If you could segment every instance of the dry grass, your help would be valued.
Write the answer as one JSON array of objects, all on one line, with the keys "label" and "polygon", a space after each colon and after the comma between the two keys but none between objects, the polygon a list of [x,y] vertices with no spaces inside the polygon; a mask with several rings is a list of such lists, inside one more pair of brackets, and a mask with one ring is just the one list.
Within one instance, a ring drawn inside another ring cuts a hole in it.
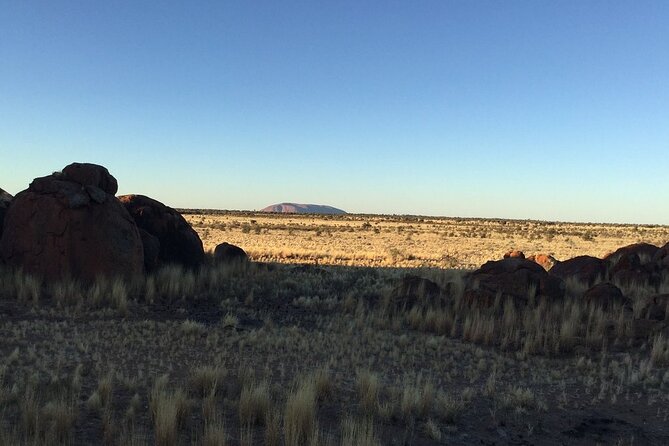
[{"label": "dry grass", "polygon": [[[0,444],[161,444],[372,445],[396,442],[410,444],[504,442],[512,437],[493,438],[500,427],[532,445],[547,441],[574,442],[568,434],[586,413],[614,413],[632,427],[636,421],[627,407],[643,418],[646,444],[662,444],[661,432],[669,416],[669,345],[663,321],[639,327],[636,320],[647,298],[658,291],[669,291],[668,278],[657,289],[643,284],[630,284],[624,291],[635,299],[633,312],[617,304],[603,309],[582,303],[583,283],[567,282],[567,298],[556,303],[536,298],[523,306],[500,295],[491,308],[471,307],[464,298],[465,270],[425,268],[416,269],[275,265],[252,264],[229,266],[206,265],[196,272],[170,266],[137,281],[102,280],[87,287],[72,280],[44,286],[27,275],[0,269],[2,305],[0,359]],[[269,241],[266,251],[249,249],[253,258],[358,265],[467,267],[498,256],[510,247],[567,256],[609,250],[634,237],[661,244],[667,228],[653,227],[593,226],[443,219],[373,218],[367,227],[361,217],[318,219],[311,217],[257,217],[258,234],[246,215],[227,214],[219,217],[195,216],[198,231],[209,231],[208,246],[220,231],[233,244],[237,236]],[[447,291],[443,305],[420,304],[413,308],[392,307],[392,289],[408,273],[428,278]],[[583,239],[576,232],[592,231],[596,242]],[[552,231],[551,249],[546,249],[548,231]],[[272,251],[281,244],[284,254]]]},{"label": "dry grass", "polygon": [[239,415],[240,423],[245,426],[255,424],[265,424],[267,415],[270,410],[271,400],[268,383],[265,381],[258,383],[249,383],[244,386],[241,392],[239,403]]},{"label": "dry grass", "polygon": [[190,213],[184,216],[198,232],[207,250],[213,251],[216,245],[224,241],[243,247],[253,260],[292,263],[311,263],[337,265],[355,265],[375,267],[411,267],[470,268],[477,267],[488,260],[499,258],[510,249],[519,249],[527,254],[548,253],[561,260],[581,255],[603,256],[621,246],[641,241],[663,245],[669,238],[669,228],[662,226],[584,224],[514,220],[350,215],[330,217],[307,215],[274,215],[259,213],[225,213]]},{"label": "dry grass", "polygon": [[287,397],[283,418],[285,442],[286,446],[300,446],[308,444],[318,435],[318,426],[316,418],[316,390],[312,379],[305,379],[296,385],[296,387]]}]

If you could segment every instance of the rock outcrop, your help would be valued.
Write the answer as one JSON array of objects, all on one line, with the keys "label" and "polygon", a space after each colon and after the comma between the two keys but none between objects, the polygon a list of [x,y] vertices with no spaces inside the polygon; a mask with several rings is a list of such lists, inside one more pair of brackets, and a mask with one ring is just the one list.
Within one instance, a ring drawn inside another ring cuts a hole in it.
[{"label": "rock outcrop", "polygon": [[607,266],[606,262],[598,258],[590,256],[579,256],[556,264],[550,269],[549,274],[553,276],[558,277],[566,281],[571,279],[591,286],[600,281],[606,279],[607,270]]},{"label": "rock outcrop", "polygon": [[559,261],[550,255],[544,254],[537,254],[527,257],[527,259],[536,263],[543,267],[546,271],[550,271]]},{"label": "rock outcrop", "polygon": [[202,242],[198,235],[180,213],[158,201],[143,195],[125,195],[117,197],[133,218],[138,227],[157,239],[159,243],[158,264],[179,264],[191,268],[196,268],[202,264],[205,257]]},{"label": "rock outcrop", "polygon": [[144,260],[142,243],[138,229],[128,212],[114,196],[117,188],[115,179],[103,166],[75,163],[66,167],[62,172],[35,179],[26,190],[16,195],[5,216],[4,230],[0,242],[0,256],[9,265],[22,268],[27,272],[48,280],[56,280],[71,277],[90,282],[100,276],[121,276],[129,278],[142,273]]},{"label": "rock outcrop", "polygon": [[312,214],[320,214],[335,215],[346,214],[346,212],[340,209],[325,205],[290,203],[281,203],[279,204],[271,205],[262,209],[261,212],[280,213],[289,213]]},{"label": "rock outcrop", "polygon": [[522,251],[518,250],[513,250],[506,252],[503,257],[504,259],[509,258],[516,258],[525,259],[525,255]]},{"label": "rock outcrop", "polygon": [[464,296],[465,302],[471,305],[486,307],[492,306],[498,295],[502,299],[502,303],[508,298],[521,305],[527,304],[530,300],[545,297],[552,300],[564,297],[565,288],[563,282],[558,278],[549,275],[540,265],[528,260],[517,258],[508,258],[501,260],[488,262],[479,269],[471,273],[468,278]]},{"label": "rock outcrop", "polygon": [[0,189],[0,237],[2,236],[3,228],[4,217],[11,202],[13,198],[13,196],[2,189]]},{"label": "rock outcrop", "polygon": [[417,306],[421,308],[443,308],[446,304],[446,295],[439,285],[428,279],[413,275],[407,275],[400,280],[390,293],[389,300],[390,308],[391,312],[396,312],[407,311]]},{"label": "rock outcrop", "polygon": [[233,263],[243,263],[248,261],[248,257],[245,251],[241,248],[237,246],[225,242],[216,246],[214,253],[214,259],[216,263],[230,264]]},{"label": "rock outcrop", "polygon": [[588,303],[598,306],[605,310],[612,308],[615,305],[624,305],[631,309],[631,302],[626,298],[618,287],[608,282],[606,283],[600,283],[587,290],[583,295],[583,300]]}]

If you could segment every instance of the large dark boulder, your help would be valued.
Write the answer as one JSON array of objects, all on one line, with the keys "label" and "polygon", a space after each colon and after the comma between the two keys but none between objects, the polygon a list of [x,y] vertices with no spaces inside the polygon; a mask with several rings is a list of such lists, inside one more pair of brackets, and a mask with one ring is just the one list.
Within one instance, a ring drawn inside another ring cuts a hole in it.
[{"label": "large dark boulder", "polygon": [[669,243],[666,243],[654,254],[653,259],[653,263],[657,264],[661,268],[665,270],[669,270]]},{"label": "large dark boulder", "polygon": [[5,215],[4,229],[0,243],[0,257],[9,265],[21,268],[25,271],[48,280],[72,278],[93,282],[99,276],[130,278],[143,273],[143,250],[139,232],[132,218],[120,202],[110,193],[116,181],[104,167],[91,164],[75,164],[65,168],[62,172],[35,179],[26,190],[16,195]]},{"label": "large dark boulder", "polygon": [[558,278],[550,276],[541,266],[534,262],[519,258],[507,258],[502,260],[488,262],[468,276],[464,294],[465,302],[470,305],[488,307],[492,305],[499,295],[503,300],[510,298],[516,303],[522,305],[526,304],[531,300],[543,297],[553,300],[564,297],[565,289],[564,283]]},{"label": "large dark boulder", "polygon": [[669,308],[669,294],[658,294],[660,295],[655,295],[647,299],[640,311],[640,317],[644,319],[660,321],[664,321],[667,317]]},{"label": "large dark boulder", "polygon": [[640,259],[640,263],[645,264],[652,260],[660,249],[659,247],[648,243],[636,243],[622,247],[611,253],[607,254],[604,258],[604,260],[609,262],[611,265],[615,265],[622,257],[636,256]]},{"label": "large dark boulder", "polygon": [[202,264],[205,257],[202,242],[197,233],[188,223],[180,213],[158,201],[143,195],[125,195],[117,197],[134,219],[138,227],[156,238],[160,245],[158,259],[159,264],[179,264],[191,268],[195,268]]},{"label": "large dark boulder", "polygon": [[216,246],[214,253],[214,259],[216,263],[230,264],[233,263],[244,263],[248,261],[248,257],[245,251],[241,248],[231,244],[225,242]]},{"label": "large dark boulder", "polygon": [[583,295],[583,300],[588,303],[598,306],[605,310],[612,308],[615,305],[625,305],[631,309],[631,304],[630,300],[626,298],[618,287],[608,282],[606,283],[600,283],[587,290]]},{"label": "large dark boulder", "polygon": [[562,262],[557,263],[550,269],[549,274],[553,276],[558,277],[564,280],[574,279],[589,286],[591,286],[600,281],[606,279],[607,270],[607,266],[606,262],[598,258],[590,256],[579,256]]},{"label": "large dark boulder", "polygon": [[608,255],[603,259],[608,262],[609,279],[614,282],[624,286],[658,287],[662,281],[661,266],[659,262],[653,261],[661,249],[651,244],[645,243],[637,243],[623,247]]},{"label": "large dark boulder", "polygon": [[390,311],[395,312],[408,311],[415,307],[424,308],[441,308],[445,307],[447,300],[447,293],[437,284],[429,279],[414,275],[407,275],[399,280],[389,295]]},{"label": "large dark boulder", "polygon": [[157,269],[160,264],[160,242],[158,238],[143,229],[139,228],[139,231],[142,242],[144,255],[144,264],[146,272],[151,272]]},{"label": "large dark boulder", "polygon": [[4,218],[5,215],[13,198],[13,196],[2,189],[0,189],[0,238],[2,234]]}]

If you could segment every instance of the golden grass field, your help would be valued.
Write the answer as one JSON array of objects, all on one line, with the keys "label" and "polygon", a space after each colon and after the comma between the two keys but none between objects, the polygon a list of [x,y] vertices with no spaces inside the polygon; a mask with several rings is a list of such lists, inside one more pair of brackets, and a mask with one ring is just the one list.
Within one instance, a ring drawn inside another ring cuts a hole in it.
[{"label": "golden grass field", "polygon": [[206,250],[212,250],[223,241],[242,247],[255,261],[375,267],[399,267],[408,268],[425,267],[474,269],[489,260],[502,258],[503,254],[513,249],[521,250],[527,255],[539,253],[549,254],[562,261],[579,255],[603,256],[621,246],[643,241],[661,246],[669,240],[669,227],[661,226],[561,223],[555,222],[418,217],[344,215],[322,217],[310,215],[224,212],[226,213],[186,213],[185,217],[200,235]]},{"label": "golden grass field", "polygon": [[[135,281],[101,280],[89,286],[73,281],[43,285],[21,272],[0,269],[0,445],[215,445],[323,446],[519,444],[578,445],[669,445],[669,339],[661,332],[639,332],[634,319],[639,314],[617,305],[604,309],[582,303],[583,285],[568,282],[565,300],[518,307],[508,300],[486,310],[469,307],[462,297],[466,271],[511,249],[552,254],[560,260],[582,254],[602,255],[622,245],[642,241],[663,245],[669,238],[669,228],[656,226],[587,225],[514,221],[352,216],[327,218],[246,213],[187,213],[186,217],[200,235],[208,251],[224,240],[244,248],[256,263],[225,265],[209,263],[196,272],[168,266]],[[445,306],[398,307],[396,288],[407,274],[423,276],[450,290]],[[669,293],[669,279],[653,290],[640,283],[624,290],[641,301],[654,292]]]}]

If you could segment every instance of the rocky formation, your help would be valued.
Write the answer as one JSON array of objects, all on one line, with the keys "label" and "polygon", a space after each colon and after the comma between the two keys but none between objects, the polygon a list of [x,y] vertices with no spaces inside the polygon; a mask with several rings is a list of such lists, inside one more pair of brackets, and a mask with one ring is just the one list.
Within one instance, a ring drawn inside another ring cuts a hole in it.
[{"label": "rocky formation", "polygon": [[662,280],[662,262],[654,260],[657,255],[661,252],[661,249],[653,245],[645,243],[639,243],[623,247],[606,256],[605,259],[608,263],[610,280],[625,286],[638,285],[658,287]]},{"label": "rocky formation", "polygon": [[241,248],[231,244],[225,242],[216,246],[214,253],[214,258],[215,262],[224,264],[239,263],[248,262],[248,257],[245,251]]},{"label": "rocky formation", "polygon": [[336,215],[345,214],[347,213],[345,211],[329,206],[323,205],[290,203],[281,203],[279,204],[271,205],[262,209],[261,212],[282,213],[318,214]]},{"label": "rocky formation", "polygon": [[90,282],[99,276],[116,276],[131,277],[143,272],[143,248],[139,232],[132,218],[114,195],[117,189],[116,181],[103,166],[75,163],[66,167],[62,172],[35,179],[26,190],[16,195],[5,216],[4,230],[0,242],[0,256],[7,264],[21,268],[25,271],[48,280],[55,280],[71,277]]},{"label": "rocky formation", "polygon": [[529,301],[543,296],[549,299],[559,299],[563,297],[565,289],[564,284],[561,280],[548,274],[541,266],[528,260],[517,258],[509,258],[497,261],[489,261],[479,269],[470,274],[468,278],[464,296],[467,304],[487,307],[492,306],[499,294],[503,303],[508,297],[518,304],[525,304]]},{"label": "rocky formation", "polygon": [[504,254],[503,259],[510,258],[516,258],[525,259],[525,255],[522,251],[516,250],[511,250]]},{"label": "rocky formation", "polygon": [[0,189],[0,237],[2,236],[4,217],[11,202],[13,198],[11,194],[8,193],[2,189]]},{"label": "rocky formation", "polygon": [[157,239],[159,245],[158,264],[178,264],[192,268],[200,266],[204,260],[204,252],[202,243],[198,235],[180,213],[158,201],[143,195],[124,195],[118,197],[120,201],[133,218],[138,227]]},{"label": "rocky formation", "polygon": [[544,254],[536,254],[528,257],[527,259],[536,263],[543,267],[546,271],[550,271],[557,263],[559,263],[557,259],[550,255]]},{"label": "rocky formation", "polygon": [[549,271],[550,275],[558,277],[566,281],[571,279],[591,286],[600,281],[606,279],[607,270],[607,266],[606,262],[598,258],[590,256],[580,256],[555,264]]},{"label": "rocky formation", "polygon": [[138,227],[143,246],[145,272],[151,272],[157,269],[160,265],[160,243],[159,239],[142,228]]},{"label": "rocky formation", "polygon": [[660,321],[664,321],[667,317],[669,309],[669,294],[661,294],[650,297],[646,301],[640,312],[640,317],[644,319]]},{"label": "rocky formation", "polygon": [[583,295],[583,300],[588,303],[598,306],[605,310],[612,308],[615,305],[627,305],[631,310],[631,302],[626,298],[618,287],[608,282],[606,283],[601,283],[594,286],[587,290]]},{"label": "rocky formation", "polygon": [[446,303],[446,296],[441,287],[431,280],[421,277],[413,275],[407,275],[401,279],[391,292],[389,297],[390,309],[392,312],[403,311],[407,311],[417,306],[421,308],[443,308]]},{"label": "rocky formation", "polygon": [[664,270],[669,270],[669,242],[664,245],[653,255],[653,262],[657,264],[661,268],[666,269]]},{"label": "rocky formation", "polygon": [[652,260],[659,250],[661,249],[656,246],[646,243],[637,243],[622,247],[604,257],[605,260],[612,264],[616,264],[622,257],[635,256],[639,257],[641,263],[647,263]]}]

